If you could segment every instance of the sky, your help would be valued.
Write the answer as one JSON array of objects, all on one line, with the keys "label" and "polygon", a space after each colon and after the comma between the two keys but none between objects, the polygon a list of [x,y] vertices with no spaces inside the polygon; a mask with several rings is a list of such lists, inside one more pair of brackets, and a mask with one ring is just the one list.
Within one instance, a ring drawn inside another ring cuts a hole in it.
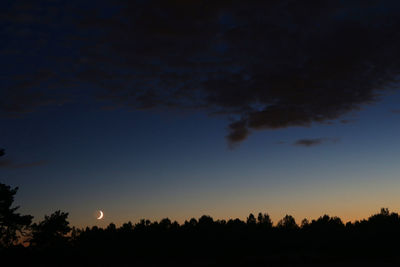
[{"label": "sky", "polygon": [[[20,188],[15,200],[22,214],[32,214],[37,222],[58,209],[69,212],[69,223],[78,227],[136,222],[142,218],[157,220],[168,217],[179,222],[206,214],[216,219],[245,218],[249,213],[268,212],[275,223],[286,214],[292,214],[299,223],[303,218],[314,219],[324,214],[341,217],[345,222],[365,218],[384,207],[400,212],[399,143],[400,97],[398,75],[400,68],[400,22],[398,1],[249,1],[164,0],[136,1],[83,1],[44,0],[22,1],[1,1],[0,11],[0,145],[7,153],[0,160],[0,182]],[[104,220],[96,220],[97,210],[104,210]]]}]

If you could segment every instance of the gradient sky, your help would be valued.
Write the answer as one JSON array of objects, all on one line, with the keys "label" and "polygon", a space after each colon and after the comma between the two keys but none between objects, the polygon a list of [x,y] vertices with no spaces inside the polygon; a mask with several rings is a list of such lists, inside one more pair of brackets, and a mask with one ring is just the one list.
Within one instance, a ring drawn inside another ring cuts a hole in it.
[{"label": "gradient sky", "polygon": [[[1,36],[4,41],[0,48],[0,147],[6,148],[6,156],[0,160],[0,182],[19,187],[16,202],[22,214],[31,214],[38,220],[58,209],[69,212],[70,223],[76,226],[117,224],[147,218],[155,221],[165,217],[179,221],[207,214],[217,219],[244,218],[250,213],[268,212],[275,223],[286,214],[292,214],[299,222],[304,218],[312,219],[324,214],[341,217],[344,221],[362,219],[386,207],[394,211],[400,211],[400,146],[398,139],[400,132],[400,93],[397,89],[400,66],[400,37],[398,32],[400,4],[394,1],[326,1],[326,8],[313,1],[306,5],[301,1],[282,1],[266,4],[250,1],[245,6],[239,2],[169,1],[133,1],[129,4],[100,1],[79,4],[72,1],[4,1],[0,6]],[[105,212],[105,220],[97,221],[94,215],[99,208]],[[273,14],[285,14],[283,19]],[[255,24],[253,15],[260,18]]]}]

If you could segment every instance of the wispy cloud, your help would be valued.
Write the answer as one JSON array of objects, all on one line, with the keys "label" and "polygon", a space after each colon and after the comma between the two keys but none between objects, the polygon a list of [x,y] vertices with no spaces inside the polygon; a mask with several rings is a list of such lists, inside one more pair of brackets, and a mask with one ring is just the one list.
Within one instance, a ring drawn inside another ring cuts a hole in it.
[{"label": "wispy cloud", "polygon": [[337,138],[311,138],[309,139],[300,139],[294,142],[293,145],[298,146],[310,147],[320,145],[324,143],[336,143],[340,140]]},{"label": "wispy cloud", "polygon": [[5,160],[0,160],[0,168],[9,169],[19,169],[33,167],[41,166],[49,164],[47,163],[49,162],[44,160],[31,162],[23,163],[18,163],[8,159],[3,159]]},{"label": "wispy cloud", "polygon": [[341,122],[339,123],[345,124],[349,124],[354,123],[358,120],[352,119],[344,119],[339,121]]}]

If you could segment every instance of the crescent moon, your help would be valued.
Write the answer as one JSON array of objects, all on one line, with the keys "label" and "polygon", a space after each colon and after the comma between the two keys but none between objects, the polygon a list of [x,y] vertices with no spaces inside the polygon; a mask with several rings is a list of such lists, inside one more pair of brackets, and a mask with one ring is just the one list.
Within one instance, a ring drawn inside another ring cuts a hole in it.
[{"label": "crescent moon", "polygon": [[103,218],[104,214],[100,209],[99,213],[100,211],[100,216],[96,218],[99,220]]}]

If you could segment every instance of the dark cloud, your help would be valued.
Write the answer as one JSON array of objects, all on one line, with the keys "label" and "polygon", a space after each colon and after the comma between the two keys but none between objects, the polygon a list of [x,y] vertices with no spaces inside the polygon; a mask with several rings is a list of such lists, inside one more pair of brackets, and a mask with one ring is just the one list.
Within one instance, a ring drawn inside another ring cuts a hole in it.
[{"label": "dark cloud", "polygon": [[[228,127],[227,139],[232,146],[244,140],[254,131],[276,129],[298,126],[311,126],[316,123],[326,123],[339,119],[346,114],[378,100],[384,89],[393,87],[400,69],[400,15],[400,3],[396,1],[360,0],[338,1],[295,1],[291,0],[269,1],[210,1],[157,0],[141,1],[102,1],[67,9],[63,17],[54,21],[60,30],[53,34],[54,40],[68,40],[69,48],[65,48],[65,42],[53,42],[52,48],[59,46],[59,56],[48,64],[54,73],[43,80],[32,79],[36,84],[19,84],[18,98],[3,101],[0,108],[4,112],[22,112],[31,111],[41,106],[56,103],[53,94],[36,89],[46,84],[52,88],[59,83],[80,82],[96,88],[95,98],[107,107],[126,107],[136,109],[159,109],[170,108],[203,110],[211,114],[222,114],[236,119]],[[10,22],[12,26],[42,32],[46,41],[50,30],[41,30],[44,26],[31,26],[41,21],[35,12],[27,11],[15,22]],[[58,1],[56,12],[63,10],[62,5],[68,6],[69,1]],[[44,25],[52,21],[54,17],[46,15]],[[9,95],[12,89],[5,87]],[[27,10],[32,10],[32,2]]]},{"label": "dark cloud", "polygon": [[71,10],[70,4],[65,1],[39,0],[34,2],[30,1],[4,1],[0,3],[0,34],[3,40],[0,46],[0,52],[2,56],[0,80],[0,117],[20,117],[28,113],[34,112],[43,107],[61,105],[69,101],[74,94],[70,88],[72,83],[76,81],[72,65],[64,65],[62,59],[66,57],[74,61],[66,49],[72,43],[67,40],[68,31],[71,27],[71,22],[68,15]]},{"label": "dark cloud", "polygon": [[0,170],[1,168],[8,169],[17,169],[33,167],[41,166],[49,164],[47,163],[49,162],[44,160],[31,162],[25,163],[17,163],[13,161],[8,159],[3,159],[5,160],[0,160]]},{"label": "dark cloud", "polygon": [[246,123],[243,121],[236,121],[238,122],[231,123],[229,126],[229,135],[227,136],[228,142],[229,140],[229,145],[233,148],[237,142],[239,142],[247,137],[249,133],[249,131],[246,126]]},{"label": "dark cloud", "polygon": [[400,110],[398,109],[394,109],[390,111],[395,114],[400,114]]},{"label": "dark cloud", "polygon": [[[40,166],[48,164],[48,161],[43,160],[25,163],[17,163],[13,160],[9,159],[2,159],[1,157],[0,162],[0,170],[1,168],[10,169],[18,169],[32,167]],[[6,154],[4,149],[0,148],[0,157],[4,156]]]},{"label": "dark cloud", "polygon": [[341,122],[339,123],[346,124],[350,124],[355,122],[358,120],[350,119],[344,119],[339,121]]},{"label": "dark cloud", "polygon": [[336,138],[311,138],[309,139],[300,139],[293,143],[293,145],[297,146],[301,146],[308,147],[320,145],[324,143],[336,143],[340,140]]},{"label": "dark cloud", "polygon": [[52,95],[48,90],[29,88],[25,88],[26,86],[33,85],[33,82],[27,82],[23,84],[22,83],[17,86],[8,87],[12,89],[0,92],[0,117],[20,117],[25,114],[33,112],[37,110],[42,107],[53,105],[60,105],[65,103],[68,101],[68,97],[63,97],[54,91]]}]

